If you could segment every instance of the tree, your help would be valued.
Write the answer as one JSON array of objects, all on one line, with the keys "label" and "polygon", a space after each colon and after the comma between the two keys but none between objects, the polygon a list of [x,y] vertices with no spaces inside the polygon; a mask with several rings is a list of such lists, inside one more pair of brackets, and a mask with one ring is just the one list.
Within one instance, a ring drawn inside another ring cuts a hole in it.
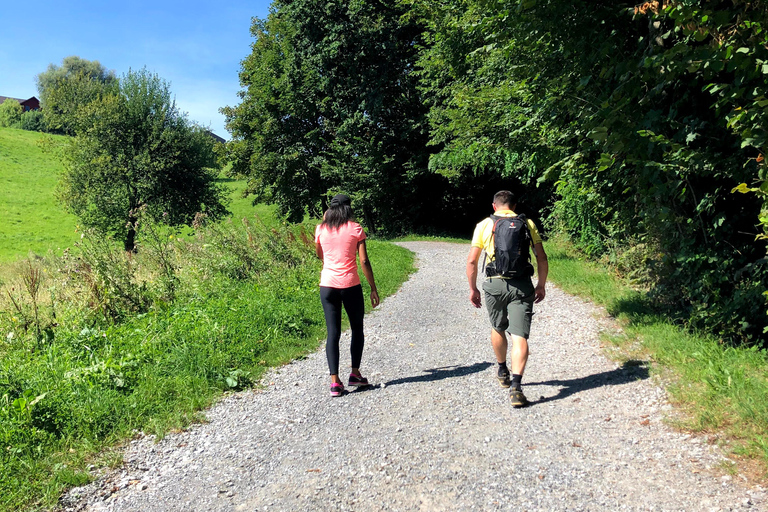
[{"label": "tree", "polygon": [[223,108],[233,140],[227,148],[235,173],[250,177],[249,190],[261,199],[277,203],[281,212],[293,220],[301,219],[306,212],[318,216],[329,193],[342,190],[352,196],[369,229],[394,229],[412,222],[423,203],[417,200],[417,181],[426,173],[427,137],[425,113],[413,71],[422,27],[402,17],[405,11],[396,1],[303,0],[275,2],[268,20],[255,20],[251,30],[256,40],[240,72],[242,102],[238,106]]},{"label": "tree", "polygon": [[23,112],[23,108],[17,100],[13,99],[6,99],[0,106],[0,127],[12,127],[21,121],[21,119]]},{"label": "tree", "polygon": [[552,220],[591,256],[607,256],[629,263],[630,269],[651,292],[652,302],[697,327],[705,327],[735,342],[757,342],[768,325],[761,293],[768,288],[766,245],[755,225],[760,221],[768,233],[768,189],[764,156],[768,140],[765,80],[768,49],[764,2],[712,0],[632,3],[601,0],[536,0],[488,2],[484,0],[426,0],[415,3],[426,21],[430,46],[420,55],[422,87],[430,108],[432,143],[440,147],[429,166],[448,175],[471,176],[504,166],[508,172],[556,189]]},{"label": "tree", "polygon": [[47,70],[37,75],[36,80],[42,108],[45,115],[46,122],[52,130],[60,131],[71,135],[75,132],[76,128],[70,125],[72,116],[78,107],[96,99],[101,95],[113,92],[117,82],[114,71],[108,70],[96,60],[91,61],[75,56],[68,56],[63,59],[60,67],[50,63]]},{"label": "tree", "polygon": [[170,225],[190,224],[197,212],[203,211],[211,218],[218,218],[226,212],[223,202],[224,190],[215,184],[217,163],[213,150],[213,141],[203,129],[193,124],[177,109],[167,82],[143,69],[136,72],[130,71],[120,79],[116,94],[107,94],[77,108],[71,115],[77,133],[65,153],[65,166],[60,189],[60,198],[71,211],[78,215],[85,225],[99,228],[122,238],[127,251],[135,250],[136,220],[140,208]]}]

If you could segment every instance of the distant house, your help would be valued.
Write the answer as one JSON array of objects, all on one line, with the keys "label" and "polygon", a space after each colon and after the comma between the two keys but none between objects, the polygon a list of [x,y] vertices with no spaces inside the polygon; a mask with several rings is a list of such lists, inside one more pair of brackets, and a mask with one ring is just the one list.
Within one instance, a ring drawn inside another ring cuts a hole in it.
[{"label": "distant house", "polygon": [[210,136],[212,138],[217,142],[222,143],[226,143],[226,140],[209,130],[205,130],[206,134]]},{"label": "distant house", "polygon": [[22,107],[24,111],[36,110],[40,110],[40,103],[38,99],[34,96],[28,99],[24,100],[23,99],[0,96],[0,105],[6,100],[11,99],[18,101]]}]

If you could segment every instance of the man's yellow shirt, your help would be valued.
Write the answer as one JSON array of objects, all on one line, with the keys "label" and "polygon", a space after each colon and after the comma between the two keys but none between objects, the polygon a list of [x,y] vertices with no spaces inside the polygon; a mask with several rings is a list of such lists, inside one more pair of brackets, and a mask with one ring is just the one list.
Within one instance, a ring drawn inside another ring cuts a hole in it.
[{"label": "man's yellow shirt", "polygon": [[[494,255],[494,248],[492,236],[494,223],[492,219],[487,218],[477,224],[474,231],[471,246],[484,249],[488,257],[488,261],[493,261]],[[534,222],[526,218],[531,236],[532,246],[538,243],[542,243],[542,239],[538,231]],[[510,210],[498,210],[493,214],[499,217],[517,217],[516,213]]]}]

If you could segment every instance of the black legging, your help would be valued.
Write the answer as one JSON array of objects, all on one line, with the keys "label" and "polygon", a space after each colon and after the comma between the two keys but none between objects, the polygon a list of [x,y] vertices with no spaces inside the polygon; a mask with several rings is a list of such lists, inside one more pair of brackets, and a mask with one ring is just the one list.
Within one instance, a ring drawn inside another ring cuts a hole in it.
[{"label": "black legging", "polygon": [[347,288],[320,287],[320,296],[325,316],[327,328],[327,335],[326,352],[330,375],[338,375],[339,361],[339,342],[341,334],[341,310],[343,305],[350,322],[351,334],[351,360],[352,368],[360,368],[364,344],[363,318],[364,314],[364,301],[361,284]]}]

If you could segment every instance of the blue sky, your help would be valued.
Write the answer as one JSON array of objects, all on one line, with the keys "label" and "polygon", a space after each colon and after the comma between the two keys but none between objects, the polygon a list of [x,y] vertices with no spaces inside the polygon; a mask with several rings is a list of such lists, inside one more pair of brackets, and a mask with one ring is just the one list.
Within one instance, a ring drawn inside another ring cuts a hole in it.
[{"label": "blue sky", "polygon": [[224,128],[224,117],[217,111],[221,106],[238,104],[240,61],[246,57],[253,41],[249,31],[252,17],[264,18],[268,15],[270,0],[210,2],[158,0],[154,2],[138,1],[119,2],[60,0],[27,3],[7,2],[2,9],[3,26],[0,30],[0,95],[21,98],[38,96],[34,77],[52,63],[59,65],[64,57],[74,55],[90,60],[96,60],[119,76],[131,69],[147,68],[169,82],[179,109],[188,113],[190,119],[210,128],[225,139],[231,138]]}]

